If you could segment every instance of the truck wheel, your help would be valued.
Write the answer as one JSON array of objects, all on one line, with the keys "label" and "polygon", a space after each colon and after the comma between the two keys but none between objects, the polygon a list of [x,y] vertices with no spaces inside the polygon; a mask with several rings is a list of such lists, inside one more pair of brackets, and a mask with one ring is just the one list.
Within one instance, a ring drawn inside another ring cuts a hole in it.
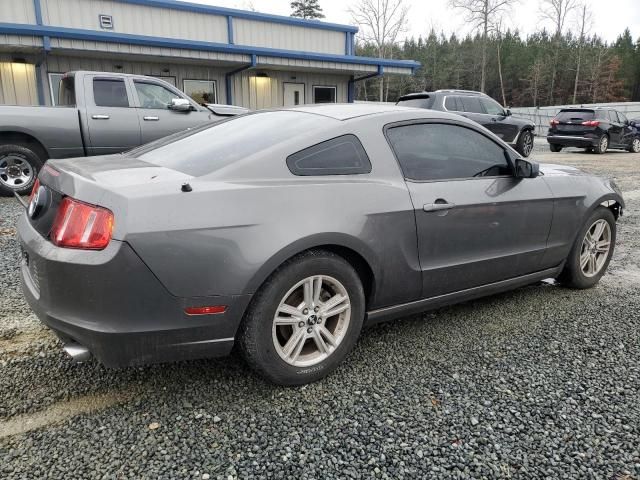
[{"label": "truck wheel", "polygon": [[22,195],[29,194],[37,177],[38,172],[43,163],[42,159],[29,147],[17,144],[0,145],[0,195],[7,196],[11,196],[15,193]]},{"label": "truck wheel", "polygon": [[520,135],[516,144],[516,151],[526,158],[530,155],[533,149],[534,143],[534,138],[533,133],[529,130],[524,130]]},{"label": "truck wheel", "polygon": [[256,294],[240,328],[238,345],[248,364],[259,373],[274,383],[288,386],[301,385],[319,380],[334,371],[352,349],[359,335],[364,320],[365,308],[364,292],[360,278],[351,265],[341,257],[328,251],[310,251],[299,255],[288,261],[276,270]]},{"label": "truck wheel", "polygon": [[630,146],[629,147],[629,152],[634,153],[640,153],[640,138],[634,138],[632,141]]},{"label": "truck wheel", "polygon": [[609,139],[607,135],[603,134],[599,139],[597,145],[594,146],[594,152],[597,154],[603,154],[607,151],[609,144]]},{"label": "truck wheel", "polygon": [[608,208],[600,206],[592,214],[586,222],[577,237],[570,253],[563,271],[557,280],[571,288],[582,289],[590,288],[597,284],[606,271],[614,251],[616,236],[616,221],[614,215]]},{"label": "truck wheel", "polygon": [[561,151],[563,147],[561,145],[555,144],[550,144],[550,149],[551,151],[556,153]]}]

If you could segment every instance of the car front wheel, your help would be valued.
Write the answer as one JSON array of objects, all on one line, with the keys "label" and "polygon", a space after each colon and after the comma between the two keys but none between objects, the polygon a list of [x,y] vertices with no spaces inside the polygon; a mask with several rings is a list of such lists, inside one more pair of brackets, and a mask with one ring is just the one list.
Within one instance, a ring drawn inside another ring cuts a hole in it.
[{"label": "car front wheel", "polygon": [[631,143],[630,147],[629,148],[629,152],[634,153],[640,153],[640,138],[634,138]]},{"label": "car front wheel", "polygon": [[516,146],[516,150],[524,157],[528,157],[531,153],[533,149],[534,143],[534,138],[533,134],[530,130],[526,130],[521,133],[518,139]]},{"label": "car front wheel", "polygon": [[274,272],[255,296],[241,326],[239,341],[240,348],[249,365],[269,380],[277,384],[292,386],[304,384],[319,380],[337,368],[354,346],[362,326],[365,310],[364,291],[358,274],[346,260],[334,253],[323,251],[309,251],[291,259]]},{"label": "car front wheel", "polygon": [[616,236],[616,221],[614,215],[608,208],[600,206],[591,215],[580,232],[572,248],[563,271],[558,279],[562,283],[572,288],[582,289],[589,288],[597,284],[606,271],[614,251]]}]

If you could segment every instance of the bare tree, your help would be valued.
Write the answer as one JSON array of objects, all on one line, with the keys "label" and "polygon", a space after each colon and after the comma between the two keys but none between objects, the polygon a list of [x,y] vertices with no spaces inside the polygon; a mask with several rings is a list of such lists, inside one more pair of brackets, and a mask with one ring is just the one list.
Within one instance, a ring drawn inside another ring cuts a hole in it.
[{"label": "bare tree", "polygon": [[484,93],[486,82],[487,46],[489,33],[500,20],[501,16],[518,0],[448,0],[451,7],[464,10],[466,13],[466,21],[472,24],[473,28],[482,31],[482,46],[481,71],[480,90]]},{"label": "bare tree", "polygon": [[578,86],[579,82],[583,49],[584,48],[585,38],[589,31],[592,25],[592,14],[584,2],[579,8],[578,18],[577,18],[580,31],[578,42],[578,53],[577,60],[572,103],[576,104]]},{"label": "bare tree", "polygon": [[[353,6],[347,8],[354,22],[361,27],[360,38],[366,43],[372,43],[375,47],[380,58],[387,58],[392,52],[393,47],[396,43],[400,34],[407,31],[409,8],[405,0],[359,0]],[[384,102],[384,78],[381,76],[379,86],[379,100]]]},{"label": "bare tree", "polygon": [[543,20],[551,21],[554,28],[554,51],[550,81],[549,98],[549,103],[553,105],[554,92],[561,38],[568,16],[577,6],[577,0],[541,0],[540,11],[540,15]]}]

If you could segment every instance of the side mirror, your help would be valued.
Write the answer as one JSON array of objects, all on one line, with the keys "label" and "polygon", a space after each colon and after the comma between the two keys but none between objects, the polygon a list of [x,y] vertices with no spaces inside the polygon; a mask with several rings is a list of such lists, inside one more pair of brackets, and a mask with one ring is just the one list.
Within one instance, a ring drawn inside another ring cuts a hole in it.
[{"label": "side mirror", "polygon": [[180,98],[173,98],[167,107],[171,110],[182,112],[190,112],[193,108],[191,104],[188,100]]},{"label": "side mirror", "polygon": [[515,176],[519,178],[535,178],[539,176],[539,164],[519,158],[515,160],[515,169],[516,171]]},{"label": "side mirror", "polygon": [[505,116],[511,116],[512,114],[511,110],[508,108],[506,108],[505,111]]}]

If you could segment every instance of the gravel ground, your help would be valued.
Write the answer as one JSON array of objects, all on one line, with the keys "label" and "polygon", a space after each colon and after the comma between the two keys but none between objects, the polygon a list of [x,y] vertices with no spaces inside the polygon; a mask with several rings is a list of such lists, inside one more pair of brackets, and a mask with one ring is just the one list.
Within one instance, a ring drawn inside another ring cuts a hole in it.
[{"label": "gravel ground", "polygon": [[596,288],[586,291],[571,291],[547,283],[367,329],[347,362],[332,377],[300,389],[273,387],[251,373],[238,357],[123,370],[108,370],[96,364],[70,365],[52,335],[38,325],[20,296],[17,274],[14,222],[19,210],[13,199],[0,199],[0,478],[374,478],[565,478],[640,479],[640,164],[640,155],[613,153],[598,156],[572,152],[552,155],[540,146],[532,157],[539,161],[576,165],[595,173],[615,177],[627,197],[628,208],[620,222],[617,249],[608,273]]}]

